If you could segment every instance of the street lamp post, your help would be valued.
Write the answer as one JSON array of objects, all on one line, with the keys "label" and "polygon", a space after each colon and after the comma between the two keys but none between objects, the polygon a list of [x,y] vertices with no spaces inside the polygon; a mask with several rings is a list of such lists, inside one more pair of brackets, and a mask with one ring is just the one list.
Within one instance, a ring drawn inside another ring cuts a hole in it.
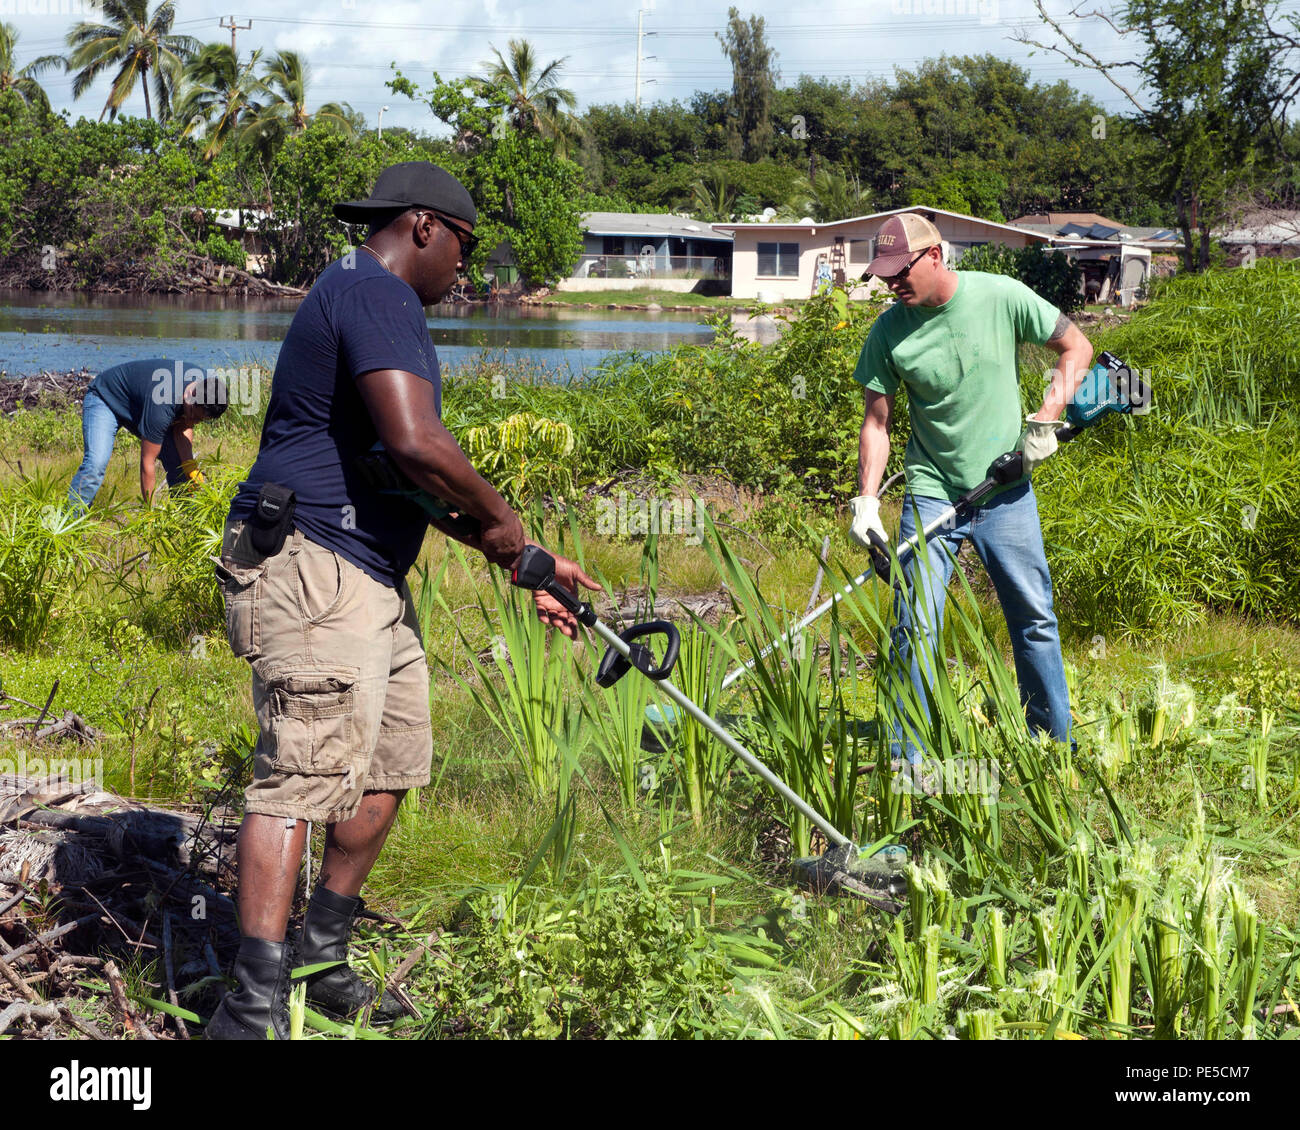
[{"label": "street lamp post", "polygon": [[378,113],[378,138],[382,140],[382,119],[384,112],[389,111],[389,106],[386,105],[381,107]]}]

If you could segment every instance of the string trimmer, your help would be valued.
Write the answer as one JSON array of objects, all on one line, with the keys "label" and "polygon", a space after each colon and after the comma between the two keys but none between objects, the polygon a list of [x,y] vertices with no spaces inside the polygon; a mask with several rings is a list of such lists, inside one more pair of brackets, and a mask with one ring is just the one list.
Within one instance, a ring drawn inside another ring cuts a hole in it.
[{"label": "string trimmer", "polygon": [[[893,846],[873,855],[854,844],[668,679],[680,650],[680,635],[674,624],[661,620],[632,625],[619,634],[600,621],[589,603],[581,601],[555,580],[555,559],[539,546],[527,545],[511,577],[517,587],[546,592],[607,643],[607,649],[596,672],[596,682],[605,689],[613,686],[633,668],[659,685],[663,692],[798,810],[835,845],[820,857],[796,860],[794,866],[801,879],[819,893],[844,888],[881,909],[896,913],[902,906],[889,897],[904,894],[907,885],[901,872],[907,856]],[[452,518],[450,504],[414,486],[378,444],[355,464],[357,470],[375,490],[409,499],[445,525],[473,534],[479,523],[465,514]],[[644,641],[662,635],[667,642],[661,661]]]},{"label": "string trimmer", "polygon": [[[675,686],[669,678],[681,645],[677,627],[662,619],[633,625],[619,634],[600,621],[589,603],[578,599],[555,580],[555,559],[538,546],[527,546],[511,578],[516,586],[549,594],[606,643],[607,649],[596,671],[597,685],[610,688],[633,668],[656,683],[662,692],[799,811],[835,845],[821,857],[795,861],[796,867],[818,892],[839,887],[854,892],[881,909],[896,912],[901,907],[886,896],[903,894],[907,887],[901,869],[906,856],[890,850],[869,854],[845,836],[745,747],[734,736]],[[658,635],[667,639],[663,659],[658,659],[644,641]]]},{"label": "string trimmer", "polygon": [[[1055,430],[1058,443],[1066,443],[1111,414],[1131,414],[1135,409],[1144,410],[1150,406],[1150,389],[1123,361],[1107,351],[1101,354],[1096,365],[1086,374],[1066,412],[1067,424]],[[947,527],[958,517],[963,517],[998,488],[1023,479],[1022,454],[1015,450],[999,456],[990,466],[985,479],[963,495],[933,521],[897,547],[896,554],[900,564],[915,553],[923,537],[928,540],[937,530]],[[889,546],[873,532],[869,536],[872,543],[870,554],[871,566],[748,661],[728,673],[721,684],[724,691],[752,670],[758,661],[770,654],[784,642],[793,639],[836,604],[876,576],[888,581],[890,574]]]}]

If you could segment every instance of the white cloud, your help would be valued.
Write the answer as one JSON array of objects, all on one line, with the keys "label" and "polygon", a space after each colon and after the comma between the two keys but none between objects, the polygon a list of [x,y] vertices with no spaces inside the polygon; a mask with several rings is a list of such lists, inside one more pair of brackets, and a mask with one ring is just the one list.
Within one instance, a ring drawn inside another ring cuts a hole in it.
[{"label": "white cloud", "polygon": [[[253,10],[235,14],[238,23],[254,25],[237,33],[240,55],[261,46],[267,54],[286,47],[303,53],[313,68],[312,102],[347,101],[373,121],[380,105],[390,105],[384,124],[442,131],[423,106],[395,96],[385,87],[393,63],[416,83],[426,83],[435,69],[446,79],[479,71],[494,45],[504,52],[509,38],[529,38],[544,62],[568,55],[564,82],[576,92],[581,106],[634,99],[637,0],[593,8],[583,0],[553,0],[545,5],[515,0],[453,0],[435,7],[402,0],[381,4],[352,0],[304,5],[265,0]],[[1124,110],[1123,99],[1096,72],[1073,68],[1062,58],[1040,51],[1032,56],[1010,36],[1022,24],[1049,43],[1055,36],[1038,19],[1030,0],[830,0],[825,2],[757,0],[740,8],[764,16],[783,83],[805,73],[856,82],[892,77],[896,67],[907,69],[941,54],[991,53],[1025,66],[1037,82],[1067,81],[1095,97],[1112,113]],[[642,102],[689,98],[697,90],[727,90],[731,73],[716,36],[726,25],[728,1],[660,0],[645,17],[644,52]],[[45,14],[31,13],[43,0],[0,0],[20,30],[19,61],[65,49],[61,38],[80,16],[66,14],[73,0],[44,0]],[[218,20],[231,14],[228,0],[186,0],[174,30],[212,42],[229,39]],[[95,117],[108,88],[104,79],[75,105],[71,100],[71,77],[49,74],[44,80],[56,108]],[[1098,21],[1072,26],[1102,58],[1121,58],[1115,34]],[[1050,11],[1066,14],[1070,0],[1049,0]],[[127,107],[143,112],[139,94]]]}]

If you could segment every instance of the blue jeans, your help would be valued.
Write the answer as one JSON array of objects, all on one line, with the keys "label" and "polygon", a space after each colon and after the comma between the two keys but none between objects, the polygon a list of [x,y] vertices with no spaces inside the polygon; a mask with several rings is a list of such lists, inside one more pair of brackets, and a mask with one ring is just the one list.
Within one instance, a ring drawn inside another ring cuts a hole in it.
[{"label": "blue jeans", "polygon": [[[88,507],[102,486],[112,454],[116,433],[120,425],[115,415],[102,398],[93,389],[88,391],[83,401],[82,420],[84,451],[82,464],[73,479],[69,490],[68,501]],[[163,464],[169,487],[184,482],[186,477],[180,470],[181,460],[175,444],[173,433],[169,430],[164,438],[159,456]]]},{"label": "blue jeans", "polygon": [[[902,564],[906,583],[897,590],[895,600],[896,626],[892,633],[894,656],[907,669],[923,710],[926,680],[921,661],[933,671],[935,641],[943,625],[947,585],[954,569],[956,554],[965,538],[970,538],[992,581],[1008,625],[1021,697],[1031,731],[1045,731],[1058,741],[1070,741],[1071,716],[1057,621],[1053,611],[1051,578],[1045,556],[1036,502],[1030,483],[1024,482],[998,495],[927,538],[925,553],[912,555]],[[914,535],[918,516],[922,527],[928,525],[949,508],[948,500],[908,494],[904,500],[899,544]],[[910,763],[920,762],[921,753],[895,722],[895,736]],[[914,643],[926,654],[918,657]],[[916,599],[906,599],[908,589]]]}]

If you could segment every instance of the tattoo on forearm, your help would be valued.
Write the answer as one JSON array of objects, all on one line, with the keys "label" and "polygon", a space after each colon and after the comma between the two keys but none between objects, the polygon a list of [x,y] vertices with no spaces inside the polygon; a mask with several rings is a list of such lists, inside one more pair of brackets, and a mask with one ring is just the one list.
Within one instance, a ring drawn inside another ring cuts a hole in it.
[{"label": "tattoo on forearm", "polygon": [[1065,314],[1061,314],[1051,334],[1048,339],[1049,342],[1060,340],[1066,333],[1072,322]]}]

